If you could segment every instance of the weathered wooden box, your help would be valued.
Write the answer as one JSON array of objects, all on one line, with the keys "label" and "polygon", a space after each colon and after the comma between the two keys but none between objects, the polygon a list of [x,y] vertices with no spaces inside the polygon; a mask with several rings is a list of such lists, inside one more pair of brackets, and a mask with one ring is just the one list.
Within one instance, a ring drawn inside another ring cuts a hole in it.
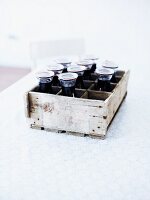
[{"label": "weathered wooden box", "polygon": [[117,71],[117,77],[118,83],[111,83],[112,91],[110,92],[106,92],[98,91],[94,90],[95,78],[91,81],[85,81],[86,89],[75,89],[75,97],[68,97],[62,96],[62,92],[60,87],[54,86],[53,87],[54,94],[47,94],[38,92],[38,86],[33,88],[25,94],[25,105],[26,115],[29,124],[31,128],[35,128],[43,130],[53,131],[63,133],[67,133],[77,135],[95,137],[104,138],[106,134],[108,127],[112,120],[119,107],[126,95],[127,91],[127,87],[129,75],[129,71]]}]

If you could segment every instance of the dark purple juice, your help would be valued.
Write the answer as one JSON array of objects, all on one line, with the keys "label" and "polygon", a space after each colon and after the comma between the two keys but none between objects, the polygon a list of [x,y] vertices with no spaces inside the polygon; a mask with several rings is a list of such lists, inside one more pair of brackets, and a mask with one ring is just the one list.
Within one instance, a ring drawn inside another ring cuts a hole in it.
[{"label": "dark purple juice", "polygon": [[64,68],[62,73],[66,73],[67,72],[67,68]]},{"label": "dark purple juice", "polygon": [[53,77],[52,85],[55,86],[59,86],[60,84],[59,83],[58,76],[57,75]]},{"label": "dark purple juice", "polygon": [[51,87],[52,83],[50,82],[47,83],[41,82],[39,84],[39,92],[44,93],[51,93],[52,92],[52,88]]},{"label": "dark purple juice", "polygon": [[116,73],[115,71],[111,79],[111,82],[116,83],[117,83],[116,74]]},{"label": "dark purple juice", "polygon": [[77,80],[76,81],[76,87],[81,89],[85,89],[84,88],[83,76],[78,76]]},{"label": "dark purple juice", "polygon": [[62,92],[64,96],[66,96],[73,97],[74,93],[75,87],[62,87]]},{"label": "dark purple juice", "polygon": [[96,68],[96,63],[94,63],[91,68],[90,72],[93,73],[95,72]]},{"label": "dark purple juice", "polygon": [[110,92],[111,91],[111,87],[110,82],[109,80],[99,80],[98,78],[97,88],[98,90]]},{"label": "dark purple juice", "polygon": [[91,71],[89,70],[85,70],[83,75],[83,79],[86,80],[91,80]]}]

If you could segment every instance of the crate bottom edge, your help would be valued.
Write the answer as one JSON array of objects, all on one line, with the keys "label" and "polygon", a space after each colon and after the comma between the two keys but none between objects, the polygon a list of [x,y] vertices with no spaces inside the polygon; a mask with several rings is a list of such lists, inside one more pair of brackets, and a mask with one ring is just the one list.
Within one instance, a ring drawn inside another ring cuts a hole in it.
[{"label": "crate bottom edge", "polygon": [[93,134],[74,132],[62,130],[52,129],[42,127],[32,126],[32,124],[30,128],[34,129],[43,130],[49,132],[53,132],[61,134],[65,134],[70,135],[84,137],[89,137],[95,139],[105,139],[106,135],[107,134],[104,135],[100,134],[102,135],[98,134]]}]

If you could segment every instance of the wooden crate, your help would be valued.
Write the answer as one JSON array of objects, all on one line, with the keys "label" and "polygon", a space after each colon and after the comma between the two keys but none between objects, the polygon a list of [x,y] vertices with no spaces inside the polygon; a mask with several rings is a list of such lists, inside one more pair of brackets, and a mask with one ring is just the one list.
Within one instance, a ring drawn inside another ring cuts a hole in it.
[{"label": "wooden crate", "polygon": [[108,127],[116,113],[118,109],[126,95],[127,91],[127,87],[129,75],[129,71],[118,71],[117,74],[118,84],[111,83],[112,91],[110,92],[106,92],[98,91],[94,90],[95,78],[91,81],[85,81],[86,89],[75,89],[75,97],[68,97],[62,96],[62,92],[60,87],[53,86],[54,94],[38,93],[38,86],[33,87],[30,91],[26,92],[25,97],[25,107],[26,115],[29,124],[31,128],[33,128],[55,132],[72,134],[75,135],[88,136],[93,137],[104,138],[106,134]]}]

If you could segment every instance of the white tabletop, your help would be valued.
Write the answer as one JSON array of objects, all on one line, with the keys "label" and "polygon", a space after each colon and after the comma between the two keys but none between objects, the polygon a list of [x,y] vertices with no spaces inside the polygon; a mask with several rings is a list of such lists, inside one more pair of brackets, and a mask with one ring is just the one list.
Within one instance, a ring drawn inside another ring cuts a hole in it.
[{"label": "white tabletop", "polygon": [[100,140],[47,132],[38,130],[32,130],[27,126],[24,114],[23,93],[29,88],[32,81],[30,75],[24,78],[0,94],[0,179],[0,200],[47,200],[51,199],[56,200],[77,200],[81,199],[92,200],[134,200],[149,199],[150,181],[150,105],[149,69],[147,69],[140,75],[140,70],[132,69],[131,74],[127,97],[116,116],[112,124],[109,129],[107,136],[105,140]]}]

